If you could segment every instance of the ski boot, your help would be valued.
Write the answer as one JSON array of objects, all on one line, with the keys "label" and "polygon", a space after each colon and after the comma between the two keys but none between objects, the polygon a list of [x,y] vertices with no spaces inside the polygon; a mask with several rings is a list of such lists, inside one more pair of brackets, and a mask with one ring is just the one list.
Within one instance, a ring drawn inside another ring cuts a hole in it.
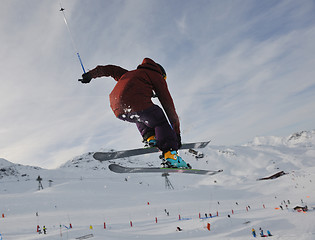
[{"label": "ski boot", "polygon": [[145,145],[144,147],[148,148],[149,147],[156,147],[157,145],[157,141],[155,137],[155,135],[153,135],[149,137],[148,138],[143,140],[143,141]]},{"label": "ski boot", "polygon": [[163,162],[161,163],[162,167],[169,168],[184,168],[191,169],[191,168],[190,164],[185,162],[178,154],[177,151],[169,151],[165,153],[164,152]]}]

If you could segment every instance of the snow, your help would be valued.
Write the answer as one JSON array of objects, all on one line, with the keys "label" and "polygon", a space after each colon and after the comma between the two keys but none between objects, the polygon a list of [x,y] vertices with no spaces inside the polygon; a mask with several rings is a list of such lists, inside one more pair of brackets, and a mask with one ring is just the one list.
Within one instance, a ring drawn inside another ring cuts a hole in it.
[{"label": "snow", "polygon": [[[315,239],[315,194],[315,162],[315,130],[292,134],[286,138],[276,137],[258,137],[245,146],[216,146],[210,145],[199,151],[204,153],[205,158],[195,159],[193,155],[184,149],[180,155],[195,168],[206,169],[224,169],[222,173],[212,176],[191,175],[174,173],[167,176],[175,189],[166,189],[164,177],[156,173],[140,174],[117,174],[108,170],[109,161],[102,163],[94,160],[91,153],[86,153],[67,162],[57,169],[49,170],[36,167],[19,165],[0,158],[0,217],[0,233],[3,240],[34,239],[77,239],[85,236],[89,239],[171,239],[254,239],[250,232],[254,227],[259,238],[259,227],[263,229],[265,234],[269,229],[273,235],[270,239],[300,239],[308,240]],[[157,166],[160,162],[157,153],[112,161],[127,166]],[[258,178],[270,176],[279,171],[289,173],[274,180],[257,181]],[[307,205],[310,209],[306,212],[297,212],[292,209],[298,205]],[[36,233],[37,225],[47,228],[47,235]],[[43,189],[38,190],[37,176],[42,178]],[[175,230],[178,226],[183,230],[179,232]],[[212,218],[204,217],[212,213]],[[206,227],[210,222],[210,232]],[[71,223],[72,228],[68,229]]]}]

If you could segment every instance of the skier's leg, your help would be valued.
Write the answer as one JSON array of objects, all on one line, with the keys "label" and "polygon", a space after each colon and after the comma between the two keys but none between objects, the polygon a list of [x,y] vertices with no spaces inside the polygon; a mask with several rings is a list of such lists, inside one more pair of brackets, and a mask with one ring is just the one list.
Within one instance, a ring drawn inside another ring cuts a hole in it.
[{"label": "skier's leg", "polygon": [[157,146],[161,151],[178,150],[178,144],[177,137],[174,131],[169,124],[167,119],[162,109],[159,106],[155,105],[147,109],[134,113],[127,113],[123,115],[118,117],[120,119],[126,121],[131,122],[136,124],[140,133],[144,139],[146,139],[154,134],[157,141]]},{"label": "skier's leg", "polygon": [[139,123],[137,123],[138,129],[140,130],[142,126],[141,124],[143,124],[147,127],[146,132],[150,132],[148,129],[155,129],[154,130],[158,148],[162,151],[167,151],[171,149],[174,150],[178,150],[178,146],[177,137],[174,131],[169,124],[167,119],[163,111],[159,106],[155,105],[146,110],[136,113],[139,117]]},{"label": "skier's leg", "polygon": [[149,145],[150,146],[157,146],[157,142],[155,138],[155,132],[154,128],[151,127],[144,123],[144,121],[141,121],[140,115],[136,112],[130,112],[132,113],[128,113],[118,116],[119,119],[125,121],[126,121],[137,124],[138,131],[139,131],[143,139],[143,142]]},{"label": "skier's leg", "polygon": [[162,109],[159,106],[155,105],[145,110],[134,113],[130,113],[124,114],[124,117],[119,117],[120,119],[131,122],[136,123],[139,131],[144,139],[148,139],[149,135],[155,134],[156,146],[163,152],[164,158],[167,162],[169,166],[176,167],[189,167],[183,159],[179,156],[177,152],[178,148],[178,142],[177,137],[175,131],[171,127]]},{"label": "skier's leg", "polygon": [[[160,150],[163,151],[164,158],[168,166],[173,167],[179,167],[190,168],[190,166],[179,156],[177,152],[178,148],[178,142],[177,137],[175,131],[171,127],[162,109],[158,106],[154,105],[154,106],[144,111],[136,113],[138,114],[140,123],[146,124],[146,126],[155,130],[155,137],[157,141],[157,145]],[[138,124],[138,129],[140,125],[142,125]]]},{"label": "skier's leg", "polygon": [[137,127],[143,139],[143,142],[147,145],[152,146],[150,147],[157,146],[157,141],[155,137],[155,132],[154,128],[149,127],[143,123],[138,121],[139,122],[136,122]]}]

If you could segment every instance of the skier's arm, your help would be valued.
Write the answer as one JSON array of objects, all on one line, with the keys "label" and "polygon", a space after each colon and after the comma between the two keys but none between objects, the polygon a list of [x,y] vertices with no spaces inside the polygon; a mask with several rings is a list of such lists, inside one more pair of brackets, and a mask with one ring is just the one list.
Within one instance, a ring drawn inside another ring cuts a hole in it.
[{"label": "skier's arm", "polygon": [[105,76],[106,77],[112,77],[117,81],[119,80],[121,76],[127,72],[129,71],[121,67],[113,65],[109,65],[101,66],[100,65],[95,68],[89,71],[89,74],[90,72],[92,78],[96,78]]},{"label": "skier's arm", "polygon": [[108,65],[102,66],[100,65],[98,66],[84,74],[82,76],[83,79],[78,79],[83,83],[88,83],[92,80],[90,79],[101,77],[112,77],[117,81],[119,80],[121,76],[127,72],[129,71],[121,67],[113,65]]}]

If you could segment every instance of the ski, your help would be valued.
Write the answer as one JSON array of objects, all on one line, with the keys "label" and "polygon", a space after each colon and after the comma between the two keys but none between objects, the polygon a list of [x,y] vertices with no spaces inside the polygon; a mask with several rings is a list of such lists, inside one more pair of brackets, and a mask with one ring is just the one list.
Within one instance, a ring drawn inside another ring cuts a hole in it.
[{"label": "ski", "polygon": [[209,175],[213,175],[224,171],[222,169],[218,170],[213,170],[193,169],[173,168],[161,168],[155,167],[157,168],[143,167],[124,167],[120,165],[116,164],[110,164],[109,167],[110,170],[116,173],[181,173],[192,174]]},{"label": "ski", "polygon": [[[151,153],[157,152],[161,151],[158,148],[154,147],[150,147],[148,148],[142,148],[126,150],[117,151],[103,152],[95,152],[93,155],[94,159],[101,161],[106,161],[115,159],[141,155]],[[204,142],[186,143],[182,144],[182,145],[181,149],[205,148],[209,143],[211,141],[208,141]]]}]

